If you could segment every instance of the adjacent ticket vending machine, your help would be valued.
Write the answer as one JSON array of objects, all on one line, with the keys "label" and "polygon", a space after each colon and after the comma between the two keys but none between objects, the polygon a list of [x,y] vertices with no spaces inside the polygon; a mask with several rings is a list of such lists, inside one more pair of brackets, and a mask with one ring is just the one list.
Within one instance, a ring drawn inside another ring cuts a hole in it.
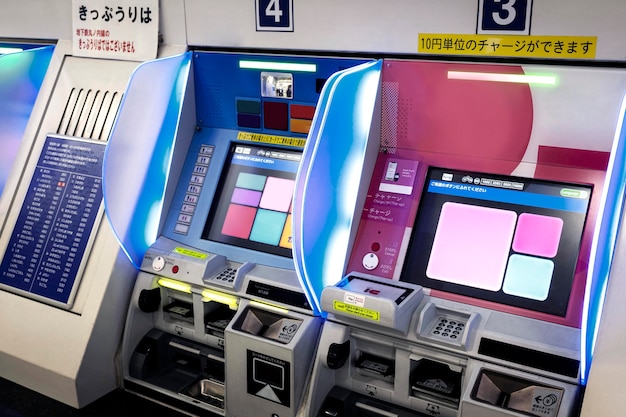
[{"label": "adjacent ticket vending machine", "polygon": [[306,148],[304,158],[310,158],[305,189],[295,197],[294,204],[305,221],[294,231],[295,253],[304,262],[306,288],[326,314],[303,416],[577,416],[591,362],[597,322],[623,206],[624,162],[623,100],[626,89],[626,74],[619,70],[550,66],[502,65],[384,60],[361,71],[375,86],[351,93],[354,109],[361,106],[365,97],[379,97],[374,120],[362,120],[364,125],[380,124],[380,132],[369,136],[346,124],[349,95],[325,101],[313,123],[317,137],[315,149]]},{"label": "adjacent ticket vending machine", "polygon": [[[323,319],[302,290],[292,253],[292,218],[297,214],[292,202],[305,145],[322,87],[339,72],[362,61],[298,56],[269,56],[196,51],[188,53],[181,67],[187,75],[176,86],[182,93],[177,112],[164,112],[161,119],[148,115],[150,123],[171,127],[171,135],[150,142],[149,147],[137,136],[134,151],[114,130],[105,165],[105,185],[124,194],[104,192],[107,211],[116,233],[140,271],[128,310],[121,355],[121,372],[125,389],[183,411],[196,414],[246,415],[253,411],[265,415],[295,416],[306,388]],[[129,87],[126,104],[142,106],[141,94],[134,98],[136,86],[147,82],[136,76]],[[127,110],[124,105],[118,126],[125,126]]]},{"label": "adjacent ticket vending machine", "polygon": [[8,44],[4,45],[0,44],[0,104],[0,122],[3,128],[0,138],[0,196],[2,196],[5,186],[11,177],[11,170],[21,144],[24,133],[51,58],[54,48],[53,46],[45,46],[23,49],[21,45]]},{"label": "adjacent ticket vending machine", "polygon": [[[0,358],[2,377],[74,407],[82,407],[116,388],[118,384],[115,366],[115,356],[119,348],[126,309],[136,271],[121,250],[104,216],[102,171],[106,145],[129,79],[138,66],[138,62],[86,58],[73,55],[71,41],[61,41],[49,49],[0,56],[0,66],[6,61],[12,61],[11,70],[21,68],[26,71],[21,81],[10,86],[20,88],[18,98],[37,95],[28,122],[24,124],[21,144],[9,144],[1,138],[2,159],[11,155],[13,167],[7,177],[0,175],[4,187],[0,204],[0,328],[12,330],[0,338]],[[45,63],[29,66],[28,61],[16,59],[25,54],[46,54]],[[36,95],[36,80],[42,87]]]}]

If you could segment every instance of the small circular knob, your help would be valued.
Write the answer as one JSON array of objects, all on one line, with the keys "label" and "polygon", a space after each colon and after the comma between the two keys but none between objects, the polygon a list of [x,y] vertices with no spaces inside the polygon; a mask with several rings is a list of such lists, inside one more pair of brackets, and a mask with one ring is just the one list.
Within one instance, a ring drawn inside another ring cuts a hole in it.
[{"label": "small circular knob", "polygon": [[377,267],[379,263],[379,259],[377,255],[373,253],[370,252],[364,256],[362,261],[363,267],[367,270],[372,270],[376,268]]},{"label": "small circular knob", "polygon": [[155,271],[161,271],[165,266],[165,260],[162,256],[158,256],[153,259],[152,266]]}]

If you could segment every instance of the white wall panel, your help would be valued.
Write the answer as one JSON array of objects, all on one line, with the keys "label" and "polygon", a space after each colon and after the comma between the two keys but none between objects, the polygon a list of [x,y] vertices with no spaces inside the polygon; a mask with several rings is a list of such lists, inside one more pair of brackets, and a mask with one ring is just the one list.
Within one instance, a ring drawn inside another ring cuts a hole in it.
[{"label": "white wall panel", "polygon": [[[371,0],[294,0],[294,32],[256,32],[255,2],[250,0],[209,1],[204,0],[185,0],[188,44],[217,47],[232,47],[336,51],[403,53],[412,54],[417,53],[418,33],[476,34],[478,0],[395,0],[391,1]],[[623,18],[626,14],[626,2],[619,0],[600,0],[592,2],[585,0],[533,0],[530,35],[589,36],[598,36],[596,59],[626,61],[626,39],[623,35]]]}]

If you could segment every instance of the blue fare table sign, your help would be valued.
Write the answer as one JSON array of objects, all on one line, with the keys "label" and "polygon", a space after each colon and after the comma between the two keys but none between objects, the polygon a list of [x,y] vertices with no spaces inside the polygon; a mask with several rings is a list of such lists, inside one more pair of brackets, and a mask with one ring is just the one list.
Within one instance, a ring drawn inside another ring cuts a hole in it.
[{"label": "blue fare table sign", "polygon": [[104,143],[66,137],[48,135],[31,180],[14,228],[0,266],[0,284],[28,296],[68,309],[72,307],[88,252],[92,242],[92,233],[95,223],[102,217],[102,163],[105,147]]}]

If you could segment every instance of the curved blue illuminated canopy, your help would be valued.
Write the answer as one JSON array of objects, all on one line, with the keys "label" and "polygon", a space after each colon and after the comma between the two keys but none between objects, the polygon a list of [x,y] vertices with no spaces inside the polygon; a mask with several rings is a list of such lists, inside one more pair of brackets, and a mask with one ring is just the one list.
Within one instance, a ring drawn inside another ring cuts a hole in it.
[{"label": "curved blue illuminated canopy", "polygon": [[322,289],[326,286],[336,284],[342,277],[353,228],[360,219],[355,214],[363,168],[374,140],[378,146],[379,138],[370,138],[371,123],[380,115],[375,114],[380,84],[382,60],[364,64],[339,72],[328,80],[322,92],[307,141],[298,175],[294,197],[294,242],[293,249],[296,272],[315,312],[321,313],[320,301]]},{"label": "curved blue illuminated canopy", "polygon": [[1,196],[3,190],[22,140],[23,135],[54,50],[54,46],[48,46],[0,55],[0,192]]},{"label": "curved blue illuminated canopy", "polygon": [[123,249],[135,266],[139,268],[145,252],[156,239],[163,209],[165,192],[171,165],[187,83],[190,71],[191,52],[176,56],[147,62],[137,67],[130,80],[123,98],[118,115],[106,148],[103,169],[103,188],[105,211],[112,227]]},{"label": "curved blue illuminated canopy", "polygon": [[589,276],[586,287],[581,334],[581,384],[585,385],[589,374],[609,278],[612,263],[624,205],[626,186],[626,122],[626,95],[623,100],[608,167],[599,216],[600,222],[595,232],[589,267]]}]

